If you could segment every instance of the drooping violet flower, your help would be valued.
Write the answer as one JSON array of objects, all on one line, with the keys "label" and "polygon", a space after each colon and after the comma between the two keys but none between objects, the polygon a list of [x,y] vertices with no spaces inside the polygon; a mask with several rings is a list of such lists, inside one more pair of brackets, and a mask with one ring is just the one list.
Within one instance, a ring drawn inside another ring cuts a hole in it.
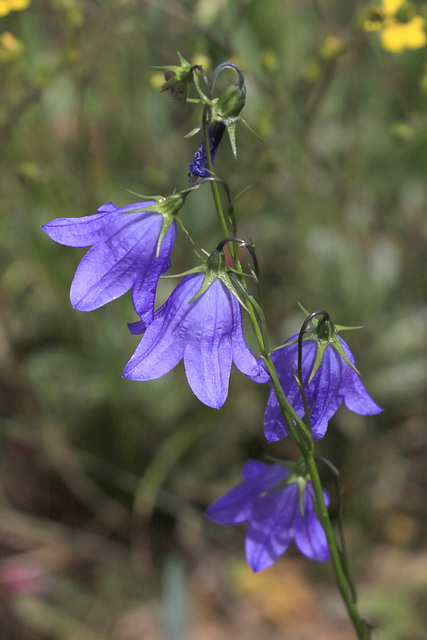
[{"label": "drooping violet flower", "polygon": [[[245,542],[246,557],[249,565],[255,572],[271,566],[288,548],[292,541],[307,558],[322,562],[330,557],[325,533],[315,513],[314,504],[314,491],[312,485],[307,478],[295,476],[291,478],[289,470],[280,464],[269,465],[256,461],[248,461],[242,471],[244,480],[236,487],[210,505],[206,512],[207,517],[218,524],[227,525],[238,524],[249,521]],[[327,507],[329,503],[328,493],[324,490],[324,497]]]},{"label": "drooping violet flower", "polygon": [[76,247],[85,247],[93,245],[80,262],[75,274],[70,291],[70,299],[73,307],[82,311],[90,311],[98,308],[126,293],[131,287],[134,306],[144,322],[149,324],[153,318],[155,293],[159,277],[170,267],[170,258],[176,235],[176,222],[173,216],[182,205],[183,197],[178,194],[169,197],[133,204],[119,208],[111,202],[100,207],[96,214],[78,218],[61,218],[53,220],[42,227],[49,237],[60,244]]},{"label": "drooping violet flower", "polygon": [[[208,177],[209,175],[205,144],[203,141],[195,154],[192,162],[190,166],[189,181],[194,182],[199,177]],[[209,133],[209,141],[212,163],[212,165],[225,130],[225,124],[222,122],[215,122],[210,125],[208,133]]]},{"label": "drooping violet flower", "polygon": [[[359,374],[347,363],[334,345],[337,339],[348,361],[355,367],[355,360],[348,346],[342,338],[335,334],[334,340],[325,346],[322,359],[311,381],[309,382],[316,361],[318,342],[316,338],[302,341],[302,377],[310,417],[311,431],[314,440],[319,440],[325,435],[329,421],[343,402],[349,410],[362,415],[379,414],[382,410],[369,395],[360,379]],[[293,344],[286,344],[271,355],[284,393],[300,418],[304,418],[304,408],[300,390],[295,378],[298,367],[298,345],[295,341]],[[264,418],[264,429],[266,438],[270,442],[279,440],[288,435],[289,431],[281,412],[273,386],[271,387]],[[294,336],[289,342],[293,341],[298,336]]]},{"label": "drooping violet flower", "polygon": [[[221,408],[227,397],[232,361],[241,372],[256,380],[259,375],[265,382],[268,378],[247,345],[243,336],[241,312],[239,303],[221,279],[217,278],[197,297],[205,280],[205,273],[194,273],[183,278],[164,305],[155,312],[153,321],[146,330],[134,354],[126,366],[123,374],[125,378],[142,381],[151,380],[158,378],[169,372],[183,359],[188,382],[192,390],[201,402],[213,408]],[[128,326],[133,334],[141,331],[140,322]]]}]

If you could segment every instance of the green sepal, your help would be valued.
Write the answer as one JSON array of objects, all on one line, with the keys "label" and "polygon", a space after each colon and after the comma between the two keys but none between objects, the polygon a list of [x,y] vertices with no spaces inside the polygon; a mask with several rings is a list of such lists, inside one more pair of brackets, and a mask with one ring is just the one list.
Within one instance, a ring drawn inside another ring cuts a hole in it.
[{"label": "green sepal", "polygon": [[[317,344],[316,357],[307,385],[311,383],[322,361],[325,351],[328,346],[335,348],[344,361],[349,366],[359,375],[361,374],[351,362],[346,354],[338,337],[338,331],[352,330],[364,328],[360,326],[353,326],[335,325],[331,320],[319,319],[315,317],[310,321],[314,328],[304,334],[302,340],[315,340]],[[298,342],[298,336],[292,340],[288,341],[273,350],[273,352],[284,347],[289,346]],[[298,304],[306,316],[310,315],[308,311],[304,308],[302,304],[298,302]],[[296,382],[300,386],[299,378],[294,374]]]},{"label": "green sepal", "polygon": [[226,129],[228,134],[234,157],[237,159],[237,153],[235,137],[236,122],[235,120],[231,123],[226,125]]},{"label": "green sepal", "polygon": [[345,352],[339,339],[337,333],[337,328],[330,319],[326,320],[322,319],[318,323],[314,333],[310,335],[314,335],[317,342],[317,348],[315,361],[309,379],[308,384],[310,384],[322,361],[325,351],[328,346],[335,348],[346,363],[348,365],[358,374],[360,374],[356,367],[352,364]]},{"label": "green sepal", "polygon": [[210,255],[206,263],[198,268],[199,272],[205,272],[204,282],[198,292],[189,302],[189,303],[193,302],[203,294],[213,283],[216,279],[220,279],[223,283],[236,299],[243,308],[248,311],[246,306],[238,294],[233,285],[228,274],[225,262],[225,258],[222,248],[221,250],[215,249]]},{"label": "green sepal", "polygon": [[205,265],[199,265],[183,272],[181,272],[177,274],[169,274],[160,276],[161,279],[169,279],[185,277],[185,276],[197,273],[200,273],[204,271],[205,267]]},{"label": "green sepal", "polygon": [[251,133],[255,135],[259,140],[264,141],[265,141],[265,138],[264,138],[257,133],[249,124],[247,121],[240,116],[240,118],[239,118],[243,125],[245,125]]},{"label": "green sepal", "polygon": [[[320,319],[315,315],[311,318],[310,323],[307,327],[307,330],[310,325],[315,329],[320,321]],[[297,303],[300,308],[303,312],[305,316],[307,316],[311,315],[309,311],[298,301]]]},{"label": "green sepal", "polygon": [[338,339],[337,335],[336,338],[333,343],[332,345],[338,352],[346,363],[347,364],[359,375],[360,375],[360,373],[357,369],[351,362],[348,357],[345,353],[343,348],[342,345]]},{"label": "green sepal", "polygon": [[357,326],[346,326],[335,324],[335,329],[337,333],[340,331],[353,330],[357,330],[362,329],[365,327],[363,325]]},{"label": "green sepal", "polygon": [[329,345],[329,343],[326,343],[317,341],[317,345],[316,356],[312,371],[311,372],[308,382],[308,384],[310,384],[321,363],[322,360],[326,349]]},{"label": "green sepal", "polygon": [[161,90],[162,92],[185,83],[191,77],[193,66],[177,51],[178,58],[179,56],[180,65],[173,65],[157,66],[151,67],[155,69],[167,70],[172,71],[175,75],[171,78],[163,85]]},{"label": "green sepal", "polygon": [[194,128],[188,133],[184,135],[184,138],[189,138],[195,135],[201,131],[202,125],[201,123]]},{"label": "green sepal", "polygon": [[151,212],[156,213],[162,216],[162,226],[160,231],[156,249],[156,258],[159,257],[161,246],[167,232],[172,223],[176,218],[179,212],[182,207],[189,192],[200,186],[195,184],[194,186],[180,192],[174,193],[166,197],[161,195],[153,196],[146,196],[139,194],[133,194],[139,197],[147,198],[148,201],[154,201],[153,204],[135,208],[134,212]]},{"label": "green sepal", "polygon": [[[290,340],[281,345],[280,345],[272,350],[272,352],[274,352],[284,347],[289,346],[298,342],[298,336],[292,340]],[[314,332],[315,331],[312,331],[304,334],[302,339],[303,341],[310,340],[317,340],[316,336]]]}]

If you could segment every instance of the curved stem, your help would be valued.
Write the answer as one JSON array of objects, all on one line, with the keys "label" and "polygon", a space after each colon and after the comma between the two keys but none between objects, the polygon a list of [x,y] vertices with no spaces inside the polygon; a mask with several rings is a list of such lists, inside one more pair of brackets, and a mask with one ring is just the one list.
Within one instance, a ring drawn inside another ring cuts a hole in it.
[{"label": "curved stem", "polygon": [[210,86],[211,92],[213,91],[215,84],[217,78],[220,72],[225,69],[231,69],[235,71],[238,77],[237,86],[238,84],[239,89],[244,90],[245,87],[244,82],[244,76],[239,66],[232,62],[228,61],[217,66],[213,73]]}]

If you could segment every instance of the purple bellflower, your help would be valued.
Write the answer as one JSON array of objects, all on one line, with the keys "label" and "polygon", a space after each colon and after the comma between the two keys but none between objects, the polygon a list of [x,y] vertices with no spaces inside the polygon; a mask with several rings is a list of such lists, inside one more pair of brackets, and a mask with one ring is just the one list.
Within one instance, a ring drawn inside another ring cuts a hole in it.
[{"label": "purple bellflower", "polygon": [[[335,333],[335,338],[325,346],[321,363],[317,365],[318,342],[316,338],[302,341],[302,376],[308,409],[310,413],[311,432],[314,440],[319,440],[325,435],[330,418],[334,415],[343,402],[349,410],[362,415],[379,414],[382,410],[374,401],[366,390],[357,372],[349,363],[355,367],[355,360],[347,344]],[[271,355],[284,393],[300,418],[304,418],[304,408],[300,390],[295,378],[298,365],[298,345],[295,341],[293,344],[286,344]],[[279,440],[288,435],[289,431],[280,409],[275,392],[271,386],[264,418],[264,429],[266,438],[270,442]],[[335,348],[334,341],[339,340],[339,345]],[[338,352],[342,349],[346,359]],[[313,369],[316,363],[317,369],[313,375]],[[298,336],[294,336],[289,342],[293,341]]]},{"label": "purple bellflower", "polygon": [[119,208],[111,202],[100,207],[96,214],[78,218],[60,218],[53,220],[42,227],[49,237],[60,244],[76,247],[92,247],[84,256],[77,269],[70,290],[70,300],[73,307],[82,311],[90,311],[98,308],[126,293],[131,287],[134,306],[143,321],[148,324],[152,321],[154,310],[154,300],[159,277],[170,268],[170,257],[176,237],[176,222],[173,215],[182,205],[183,199],[181,195],[175,194],[169,197],[133,204]]},{"label": "purple bellflower", "polygon": [[[194,182],[199,177],[208,177],[209,175],[205,144],[203,141],[195,154],[192,162],[190,166],[189,181]],[[210,125],[208,133],[209,133],[209,141],[212,163],[213,164],[215,156],[223,136],[225,129],[225,124],[222,122],[215,122]]]},{"label": "purple bellflower", "polygon": [[[314,504],[314,493],[312,485],[306,478],[296,476],[292,479],[288,469],[280,464],[269,465],[256,461],[248,461],[242,470],[243,482],[210,505],[206,512],[207,517],[218,524],[226,525],[239,524],[249,520],[245,543],[246,556],[249,566],[256,572],[271,566],[288,548],[292,541],[307,558],[318,561],[325,561],[330,557],[325,533],[315,513]],[[324,491],[325,504],[329,504],[328,493]]]},{"label": "purple bellflower", "polygon": [[[170,371],[183,359],[188,382],[192,390],[199,400],[210,407],[219,408],[223,405],[227,397],[232,360],[241,372],[256,380],[260,376],[262,381],[267,381],[268,377],[247,345],[243,336],[241,312],[239,303],[229,289],[218,276],[205,288],[205,273],[193,273],[183,278],[166,302],[155,312],[153,321],[146,330],[134,354],[126,366],[123,374],[125,378],[143,381],[159,378]],[[138,322],[128,326],[132,333],[140,333],[145,327]]]}]

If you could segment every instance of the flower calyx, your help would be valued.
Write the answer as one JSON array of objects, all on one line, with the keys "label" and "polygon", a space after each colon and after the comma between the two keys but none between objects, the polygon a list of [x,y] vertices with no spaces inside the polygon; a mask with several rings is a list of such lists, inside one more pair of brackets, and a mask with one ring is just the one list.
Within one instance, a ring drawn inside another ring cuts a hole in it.
[{"label": "flower calyx", "polygon": [[136,209],[135,212],[153,212],[161,215],[163,219],[156,250],[156,257],[159,256],[161,246],[168,230],[175,219],[177,219],[178,214],[184,203],[188,193],[196,187],[193,187],[186,190],[172,194],[166,197],[160,195],[147,197],[152,204]]},{"label": "flower calyx", "polygon": [[155,68],[165,70],[165,78],[166,82],[162,85],[161,90],[162,92],[170,90],[173,98],[183,100],[184,104],[187,100],[191,84],[193,84],[197,70],[201,70],[200,65],[193,65],[186,60],[179,52],[177,52],[178,58],[179,56],[180,65],[169,65],[152,67]]},{"label": "flower calyx", "polygon": [[[298,339],[299,349],[299,368],[301,364],[302,341],[305,339],[315,340],[317,344],[316,358],[309,379],[308,384],[310,384],[320,365],[323,359],[324,353],[328,346],[335,348],[344,361],[359,375],[359,372],[354,365],[348,358],[338,337],[338,330],[356,329],[361,327],[347,327],[340,325],[334,325],[327,311],[320,310],[308,315],[302,326]],[[314,330],[309,333],[305,333],[311,323],[316,323]],[[318,322],[316,318],[318,314],[323,316]]]},{"label": "flower calyx", "polygon": [[245,244],[243,240],[234,237],[232,238],[228,238],[220,242],[216,248],[209,256],[205,264],[202,265],[193,271],[204,272],[205,274],[204,281],[199,291],[190,302],[194,301],[204,293],[213,283],[218,278],[231,293],[245,310],[248,309],[238,294],[231,281],[226,263],[224,252],[224,247],[227,242],[234,241]]}]

